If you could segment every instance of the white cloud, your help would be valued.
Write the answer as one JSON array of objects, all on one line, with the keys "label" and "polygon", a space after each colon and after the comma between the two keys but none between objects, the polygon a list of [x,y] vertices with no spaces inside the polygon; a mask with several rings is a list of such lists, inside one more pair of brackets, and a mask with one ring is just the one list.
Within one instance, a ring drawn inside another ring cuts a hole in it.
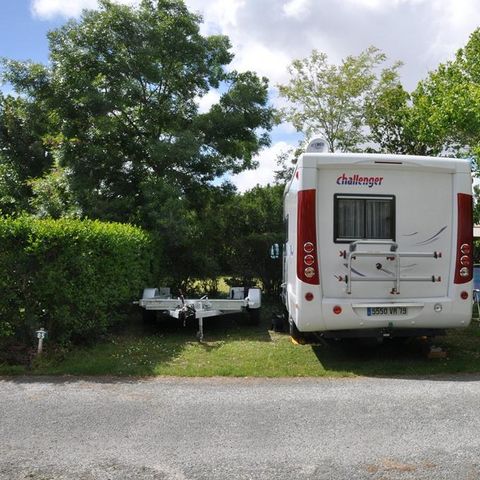
[{"label": "white cloud", "polygon": [[96,8],[97,4],[97,0],[34,0],[31,5],[31,9],[34,15],[43,19],[49,19],[56,16],[73,17],[79,16],[82,10],[86,8]]},{"label": "white cloud", "polygon": [[[451,59],[457,50],[466,44],[468,37],[480,24],[480,11],[477,0],[185,0],[190,10],[201,14],[204,21],[200,31],[204,34],[223,34],[229,36],[235,57],[230,67],[241,71],[252,70],[270,79],[270,100],[277,108],[284,103],[274,85],[288,82],[287,68],[293,59],[307,57],[314,48],[327,53],[330,62],[337,63],[347,55],[356,55],[372,44],[383,50],[391,61],[401,60],[405,63],[401,73],[405,87],[410,90],[441,62]],[[278,141],[258,155],[259,169],[244,172],[231,178],[241,192],[256,185],[272,182],[278,154],[291,146],[286,139],[295,147],[299,136],[291,125],[282,124],[273,130],[272,138]],[[58,16],[78,18],[83,8],[97,8],[97,0],[31,0],[31,10],[36,17],[42,19]],[[208,111],[212,104],[218,102],[220,95],[218,91],[213,91],[198,100],[200,112]],[[139,0],[114,0],[119,3],[138,4]]]},{"label": "white cloud", "polygon": [[[383,0],[343,0],[357,6],[368,8],[374,10],[381,10],[379,9],[388,10],[400,6],[403,4],[411,4],[413,5],[423,3],[433,3],[432,0],[390,0],[387,2]],[[445,4],[444,0],[438,0],[444,2]]]},{"label": "white cloud", "polygon": [[[374,45],[383,50],[391,61],[401,60],[405,63],[401,73],[405,87],[412,91],[418,82],[440,63],[453,58],[455,51],[465,45],[471,32],[480,25],[480,9],[476,0],[185,0],[189,9],[202,14],[204,21],[200,31],[205,34],[225,34],[230,38],[235,56],[230,68],[240,70],[252,70],[270,79],[272,103],[277,106],[283,101],[278,98],[275,84],[288,82],[287,68],[293,59],[307,57],[314,48],[327,53],[330,62],[338,62],[347,55],[356,55],[370,45]],[[95,8],[98,0],[32,0],[32,11],[38,18],[65,17],[78,16],[83,8]],[[199,100],[200,108],[206,110],[218,98],[215,92]],[[121,3],[136,4],[139,0],[115,0]]]},{"label": "white cloud", "polygon": [[383,50],[391,61],[402,60],[405,65],[401,72],[407,89],[413,89],[418,81],[441,62],[452,58],[456,50],[465,44],[469,35],[480,23],[480,11],[477,0],[261,0],[230,0],[224,3],[217,0],[187,0],[188,5],[203,14],[205,22],[205,32],[226,34],[230,37],[235,55],[233,67],[252,69],[270,78],[271,84],[282,83],[288,78],[286,67],[293,59],[307,57],[313,48],[326,52],[331,62],[338,62],[347,55],[356,55],[370,45],[374,45]]},{"label": "white cloud", "polygon": [[274,179],[274,172],[279,169],[276,163],[277,157],[283,152],[293,146],[283,141],[279,141],[268,148],[266,148],[259,153],[256,158],[259,164],[258,169],[245,171],[231,177],[230,180],[236,186],[240,192],[244,192],[258,185],[272,184]]},{"label": "white cloud", "polygon": [[276,132],[279,134],[293,134],[297,133],[297,131],[293,124],[289,122],[286,122],[282,123],[276,127]]},{"label": "white cloud", "polygon": [[199,107],[199,113],[205,113],[210,110],[211,106],[219,102],[221,95],[217,90],[211,90],[202,97],[197,98],[197,103]]},{"label": "white cloud", "polygon": [[295,18],[301,20],[304,15],[308,14],[310,0],[291,0],[283,5],[283,11],[286,16]]},{"label": "white cloud", "polygon": [[239,9],[244,8],[248,0],[184,0],[190,10],[201,13],[210,32],[206,33],[222,32],[229,28],[233,28],[237,27],[237,17]]},{"label": "white cloud", "polygon": [[[469,35],[480,23],[480,11],[477,0],[258,0],[185,0],[191,10],[201,13],[204,19],[201,29],[204,34],[220,33],[228,35],[231,40],[235,57],[232,68],[253,70],[270,78],[272,85],[285,82],[288,78],[287,67],[293,59],[307,57],[313,48],[326,52],[331,62],[337,62],[347,55],[355,55],[370,45],[374,45],[383,50],[392,61],[401,60],[405,63],[402,74],[407,89],[413,89],[418,81],[441,62],[452,58],[456,50],[465,44]],[[58,16],[69,17],[78,17],[84,8],[96,8],[98,0],[31,0],[31,9],[35,16],[42,19]],[[139,0],[115,0],[120,3],[137,4]]]},{"label": "white cloud", "polygon": [[250,70],[255,72],[259,75],[268,77],[272,84],[285,78],[286,70],[292,59],[285,53],[273,46],[265,45],[261,43],[248,40],[237,45],[239,53],[235,57],[232,63],[232,68],[241,71]]},{"label": "white cloud", "polygon": [[480,11],[478,8],[478,2],[471,0],[458,0],[454,2],[447,2],[440,0],[434,0],[432,8],[433,13],[432,20],[435,25],[436,35],[433,36],[431,44],[427,50],[433,58],[438,58],[438,62],[453,58],[455,52],[466,44],[469,36],[480,24]]},{"label": "white cloud", "polygon": [[[80,15],[83,9],[94,9],[98,7],[98,0],[32,0],[31,6],[31,10],[34,15],[35,16],[42,19],[50,19],[59,16],[68,18],[81,16]],[[117,3],[134,5],[139,3],[139,0],[113,0]]]}]

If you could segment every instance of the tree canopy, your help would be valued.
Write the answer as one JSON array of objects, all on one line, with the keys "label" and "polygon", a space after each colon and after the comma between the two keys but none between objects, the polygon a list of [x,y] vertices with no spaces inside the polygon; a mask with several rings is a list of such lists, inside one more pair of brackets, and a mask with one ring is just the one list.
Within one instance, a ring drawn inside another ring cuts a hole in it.
[{"label": "tree canopy", "polygon": [[[375,47],[370,47],[356,56],[347,56],[339,65],[329,64],[327,54],[314,50],[308,58],[295,60],[289,68],[290,79],[287,84],[279,85],[279,92],[290,104],[282,110],[282,118],[292,123],[296,129],[307,137],[320,133],[325,139],[330,150],[354,151],[368,139],[365,129],[365,113],[366,101],[373,92],[379,81],[376,70],[386,60],[386,56]],[[383,70],[382,75],[395,74],[401,63],[397,63]]]},{"label": "tree canopy", "polygon": [[417,111],[420,119],[418,136],[425,142],[437,142],[445,152],[458,155],[468,155],[477,157],[480,152],[480,110],[479,106],[480,92],[480,72],[479,68],[480,54],[480,29],[476,29],[471,35],[465,47],[458,50],[454,59],[440,65],[418,84],[417,89],[412,93],[413,104]]},{"label": "tree canopy", "polygon": [[[201,36],[199,29],[201,18],[190,12],[181,0],[142,0],[137,8],[117,4],[107,0],[101,0],[99,10],[85,11],[79,21],[72,20],[62,27],[49,33],[50,66],[14,61],[5,61],[4,78],[10,82],[28,106],[41,107],[52,123],[48,132],[37,135],[40,145],[53,141],[60,165],[68,168],[73,191],[85,215],[127,221],[145,222],[142,209],[152,192],[151,184],[161,179],[183,194],[228,172],[235,173],[254,166],[253,155],[269,142],[268,132],[272,124],[272,111],[268,105],[268,81],[250,72],[227,71],[226,67],[232,59],[229,40],[224,36]],[[220,89],[220,100],[207,112],[199,112],[198,100],[212,89]]]},{"label": "tree canopy", "polygon": [[[268,80],[250,72],[239,72],[229,68],[233,57],[228,37],[200,33],[201,17],[189,11],[182,0],[141,0],[136,7],[100,0],[98,10],[87,10],[78,18],[49,33],[50,62],[46,65],[3,59],[0,77],[14,89],[13,94],[0,94],[0,214],[15,214],[26,211],[41,217],[97,218],[138,224],[153,233],[157,261],[152,270],[172,276],[172,284],[184,284],[194,278],[226,274],[246,279],[259,278],[271,292],[278,288],[280,269],[268,260],[268,244],[281,241],[282,184],[292,175],[286,164],[287,153],[280,157],[275,186],[258,187],[240,196],[225,178],[246,169],[255,168],[255,155],[270,142],[269,133],[274,123],[274,111],[268,103]],[[324,136],[331,151],[371,151],[408,154],[456,154],[476,158],[480,153],[480,30],[476,30],[453,60],[440,65],[410,93],[405,90],[399,76],[400,61],[386,67],[386,54],[371,46],[356,56],[348,56],[337,65],[329,63],[327,55],[314,50],[309,57],[293,61],[289,69],[290,80],[278,89],[287,104],[277,115],[308,137],[316,133]],[[218,99],[207,111],[199,108],[201,98],[213,91]]]},{"label": "tree canopy", "polygon": [[[153,232],[156,252],[153,271],[172,277],[172,284],[178,285],[192,277],[213,276],[230,269],[224,256],[228,225],[222,208],[231,208],[236,189],[222,177],[256,167],[254,155],[270,143],[269,134],[273,124],[273,110],[268,103],[268,80],[248,71],[238,72],[228,67],[233,58],[229,38],[221,35],[203,35],[200,31],[201,17],[189,11],[182,0],[141,0],[136,7],[100,0],[98,10],[85,10],[82,16],[49,33],[50,63],[45,65],[8,59],[2,61],[1,79],[13,88],[14,95],[0,95],[0,211],[9,214],[27,211],[41,217],[67,217],[94,218],[134,223]],[[199,108],[201,98],[214,90],[219,99],[206,111]]]}]

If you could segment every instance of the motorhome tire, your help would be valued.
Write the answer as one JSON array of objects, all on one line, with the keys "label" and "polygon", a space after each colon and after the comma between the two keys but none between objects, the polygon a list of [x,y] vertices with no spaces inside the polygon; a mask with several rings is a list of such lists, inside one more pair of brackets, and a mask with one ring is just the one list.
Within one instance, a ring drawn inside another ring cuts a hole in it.
[{"label": "motorhome tire", "polygon": [[300,332],[292,319],[290,317],[289,322],[289,333],[293,341],[294,341],[300,344],[304,344],[306,340],[305,335],[301,332]]}]

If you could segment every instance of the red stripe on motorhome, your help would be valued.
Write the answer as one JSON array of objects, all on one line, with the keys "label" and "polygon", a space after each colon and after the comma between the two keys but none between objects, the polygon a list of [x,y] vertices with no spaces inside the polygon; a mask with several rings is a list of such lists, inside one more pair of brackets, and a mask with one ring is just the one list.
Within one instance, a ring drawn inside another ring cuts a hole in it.
[{"label": "red stripe on motorhome", "polygon": [[[316,189],[303,190],[298,192],[297,219],[297,277],[302,281],[309,284],[315,285],[319,285],[319,271],[317,245],[316,226]],[[305,264],[304,260],[307,253],[304,247],[308,243],[313,244],[313,250],[307,252],[314,257],[314,263],[310,266]]]},{"label": "red stripe on motorhome", "polygon": [[[457,230],[457,241],[456,264],[454,282],[456,284],[461,284],[471,282],[473,275],[473,210],[472,195],[463,193],[457,193],[457,200],[458,221]],[[463,264],[462,263],[462,257],[468,257],[468,266]],[[465,275],[461,275],[462,269],[468,269],[463,272],[468,270],[468,274]],[[469,246],[461,249],[464,245]]]}]

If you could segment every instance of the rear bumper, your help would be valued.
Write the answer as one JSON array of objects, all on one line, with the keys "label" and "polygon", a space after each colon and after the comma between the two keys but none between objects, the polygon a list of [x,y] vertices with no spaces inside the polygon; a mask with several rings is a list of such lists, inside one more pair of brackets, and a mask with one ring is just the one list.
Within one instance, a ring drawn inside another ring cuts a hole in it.
[{"label": "rear bumper", "polygon": [[[303,308],[299,308],[296,323],[299,330],[303,332],[319,332],[349,330],[355,331],[370,330],[403,330],[440,329],[465,327],[470,324],[472,312],[472,302],[471,297],[467,300],[458,300],[454,301],[449,297],[413,299],[405,299],[392,301],[375,299],[363,299],[327,298],[322,299],[316,309],[314,305],[308,305]],[[379,310],[382,314],[373,314]]]},{"label": "rear bumper", "polygon": [[343,330],[331,330],[320,333],[320,337],[327,339],[337,339],[360,338],[379,338],[377,339],[392,338],[419,337],[428,337],[441,336],[447,334],[444,329],[399,328],[393,328],[375,329],[369,328],[367,329]]}]

